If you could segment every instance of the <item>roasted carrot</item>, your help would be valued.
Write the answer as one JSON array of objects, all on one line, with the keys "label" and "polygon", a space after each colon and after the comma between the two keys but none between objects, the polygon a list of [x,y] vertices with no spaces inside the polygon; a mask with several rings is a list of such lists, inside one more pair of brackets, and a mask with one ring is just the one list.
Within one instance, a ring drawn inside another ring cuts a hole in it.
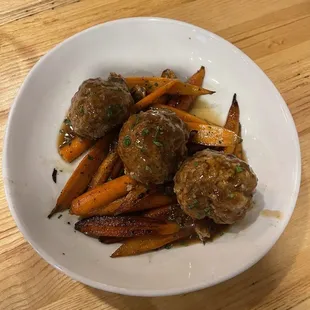
[{"label": "roasted carrot", "polygon": [[127,256],[136,255],[151,251],[162,247],[175,241],[187,238],[194,233],[192,228],[185,228],[175,233],[170,235],[160,236],[147,236],[131,238],[127,240],[125,240],[123,244],[111,255],[112,258],[119,257]]},{"label": "roasted carrot", "polygon": [[120,176],[121,172],[124,168],[124,166],[122,161],[119,157],[113,168],[110,176],[112,180],[113,179],[114,179]]},{"label": "roasted carrot", "polygon": [[59,149],[59,153],[62,158],[67,162],[71,163],[73,161],[90,148],[94,143],[94,141],[78,137],[76,137],[69,143],[71,144],[66,144],[60,148]]},{"label": "roasted carrot", "polygon": [[94,146],[82,160],[69,179],[57,200],[56,205],[49,215],[49,218],[56,213],[63,211],[70,208],[71,204],[74,199],[82,194],[86,189],[91,179],[98,168],[103,159],[107,154],[109,150],[109,146],[113,139],[115,135],[114,133],[110,133],[96,142]]},{"label": "roasted carrot", "polygon": [[140,184],[137,184],[127,195],[120,206],[116,211],[114,214],[117,215],[123,213],[127,211],[125,210],[131,210],[138,202],[140,200],[145,196],[148,189],[144,185]]},{"label": "roasted carrot", "polygon": [[[242,143],[242,139],[241,142],[239,142],[236,146],[234,151],[234,155],[238,157],[238,158],[242,160],[246,160],[246,157],[245,159]],[[241,124],[239,123],[238,133],[241,138]]]},{"label": "roasted carrot", "polygon": [[148,92],[154,92],[163,86],[171,82],[175,82],[174,86],[169,89],[166,93],[174,95],[191,95],[196,96],[210,94],[216,93],[215,92],[204,88],[187,83],[185,83],[177,79],[170,79],[158,77],[129,77],[125,79],[130,88],[131,87],[138,85],[146,87]]},{"label": "roasted carrot", "polygon": [[[197,97],[198,96],[183,95],[185,96],[175,96],[166,104],[173,107],[176,107],[181,110],[188,111],[191,109]],[[193,75],[188,79],[187,83],[193,85],[201,87],[205,76],[205,67],[201,66],[201,68]]]},{"label": "roasted carrot", "polygon": [[240,138],[233,132],[224,128],[216,126],[203,124],[199,124],[190,122],[186,122],[190,130],[196,132],[196,133],[192,139],[192,142],[205,145],[212,146],[219,146],[224,147],[234,145],[240,142]]},{"label": "roasted carrot", "polygon": [[[231,106],[229,110],[226,122],[224,128],[225,128],[234,132],[238,135],[239,131],[239,122],[240,112],[238,103],[236,98],[236,94],[234,94]],[[224,148],[224,152],[228,154],[233,154],[235,149],[236,145],[232,145]]]},{"label": "roasted carrot", "polygon": [[102,236],[97,239],[102,243],[107,244],[123,243],[126,239],[127,238],[122,237],[108,237]]},{"label": "roasted carrot", "polygon": [[208,124],[208,122],[193,115],[184,111],[178,109],[171,106],[158,104],[155,104],[151,106],[157,108],[159,108],[168,109],[172,111],[181,119],[185,122],[189,122],[201,124]]},{"label": "roasted carrot", "polygon": [[89,185],[89,190],[90,190],[101,184],[105,183],[108,179],[116,162],[118,161],[119,157],[116,150],[114,149],[109,152],[107,156],[102,162],[94,176],[91,181]]},{"label": "roasted carrot", "polygon": [[137,204],[131,205],[126,205],[120,206],[120,208],[115,211],[115,214],[119,214],[126,213],[134,212],[144,210],[156,208],[167,205],[171,205],[177,203],[176,197],[174,196],[170,196],[158,193],[152,193],[145,196],[136,203]]},{"label": "roasted carrot", "polygon": [[129,192],[136,183],[136,181],[125,175],[118,178],[98,186],[73,200],[70,211],[72,215],[73,214],[77,215],[84,216],[99,208],[109,204],[115,200],[124,196]]},{"label": "roasted carrot", "polygon": [[102,215],[109,216],[110,216],[114,215],[115,211],[119,208],[124,201],[125,197],[121,197],[121,198],[115,200],[107,205],[100,207],[96,209],[92,209],[88,214],[83,215],[83,217],[87,217],[99,215],[98,216]]},{"label": "roasted carrot", "polygon": [[175,233],[179,231],[179,225],[175,223],[167,223],[163,221],[158,220],[144,217],[132,216],[115,217],[101,216],[95,216],[85,219],[81,220],[75,224],[75,229],[89,236],[94,237],[99,237],[103,236],[112,237],[131,237],[136,236],[157,234],[162,235],[167,235]]},{"label": "roasted carrot", "polygon": [[157,99],[166,93],[167,93],[170,88],[175,84],[176,84],[177,80],[171,80],[171,81],[166,84],[165,84],[157,89],[152,93],[145,97],[134,105],[133,108],[134,111],[139,111],[146,108],[150,105]]},{"label": "roasted carrot", "polygon": [[[165,69],[162,73],[161,76],[162,78],[177,79],[177,77],[173,70],[169,69]],[[164,95],[163,95],[154,101],[154,103],[159,104],[166,104],[169,100],[171,96],[167,94],[166,94]]]}]

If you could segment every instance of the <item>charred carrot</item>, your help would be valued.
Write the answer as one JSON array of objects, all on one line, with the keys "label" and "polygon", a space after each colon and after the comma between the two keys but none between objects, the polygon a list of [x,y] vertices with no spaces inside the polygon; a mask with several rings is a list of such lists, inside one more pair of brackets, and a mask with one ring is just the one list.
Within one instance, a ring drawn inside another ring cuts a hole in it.
[{"label": "charred carrot", "polygon": [[132,237],[136,236],[157,234],[162,235],[167,235],[172,234],[179,231],[179,226],[175,223],[168,223],[155,219],[148,218],[144,217],[132,216],[115,217],[101,216],[95,216],[85,219],[81,220],[75,224],[75,229],[89,236],[94,237],[100,237],[104,236],[111,237]]},{"label": "charred carrot", "polygon": [[73,200],[70,211],[72,215],[73,214],[77,215],[84,216],[99,208],[109,204],[115,200],[124,196],[129,192],[136,183],[136,181],[125,175],[118,178],[98,186]]},{"label": "charred carrot", "polygon": [[119,157],[113,168],[110,176],[112,180],[113,179],[114,179],[120,176],[121,172],[124,168],[124,166],[122,161]]},{"label": "charred carrot", "polygon": [[[238,134],[239,130],[239,122],[240,112],[238,103],[236,98],[236,94],[234,94],[231,106],[229,110],[226,122],[224,128],[225,128],[234,132],[237,134]],[[233,154],[235,149],[236,145],[232,145],[224,148],[224,152],[228,154]]]},{"label": "charred carrot", "polygon": [[[185,95],[183,96],[174,96],[168,103],[169,106],[176,107],[181,110],[188,111],[191,109],[197,97],[198,96]],[[205,76],[205,67],[201,66],[201,68],[193,75],[188,79],[187,83],[193,85],[200,87],[201,87]]]},{"label": "charred carrot", "polygon": [[57,200],[56,205],[49,215],[49,218],[56,213],[63,211],[70,208],[71,204],[74,199],[82,194],[86,189],[90,181],[94,174],[97,170],[100,164],[109,151],[109,146],[113,139],[115,135],[114,133],[111,133],[97,141],[93,147],[88,153],[82,160],[69,179]]},{"label": "charred carrot", "polygon": [[166,84],[165,84],[157,89],[152,93],[145,97],[134,105],[134,111],[139,111],[146,108],[150,105],[157,99],[163,95],[168,92],[168,91],[172,86],[176,84],[177,80],[171,80],[171,81]]},{"label": "charred carrot", "polygon": [[70,143],[63,146],[59,149],[59,153],[60,155],[65,161],[70,163],[76,159],[90,148],[94,143],[94,141],[78,137],[75,137]]},{"label": "charred carrot", "polygon": [[[236,145],[234,152],[234,155],[238,157],[238,158],[242,160],[246,160],[246,157],[245,159],[242,143],[242,141],[240,142]],[[241,124],[239,123],[238,133],[241,138]]]},{"label": "charred carrot", "polygon": [[145,236],[132,238],[125,240],[123,244],[111,255],[112,258],[128,256],[141,254],[153,250],[160,248],[175,241],[187,238],[194,233],[192,228],[181,229],[180,231],[170,235],[160,236]]},{"label": "charred carrot", "polygon": [[105,183],[108,179],[111,173],[114,166],[119,158],[118,154],[117,154],[116,150],[112,150],[102,162],[94,176],[91,181],[89,185],[89,190],[90,190],[101,184]]},{"label": "charred carrot", "polygon": [[240,137],[239,137],[233,132],[224,128],[216,126],[203,124],[200,124],[189,122],[186,123],[191,131],[195,132],[192,142],[204,145],[213,146],[219,146],[223,147],[235,145],[241,141]]},{"label": "charred carrot", "polygon": [[130,204],[125,204],[120,206],[120,208],[115,211],[115,215],[126,213],[134,212],[144,210],[156,208],[163,206],[170,205],[177,203],[176,197],[174,196],[170,196],[158,193],[153,193],[145,196],[136,203],[132,205]]}]

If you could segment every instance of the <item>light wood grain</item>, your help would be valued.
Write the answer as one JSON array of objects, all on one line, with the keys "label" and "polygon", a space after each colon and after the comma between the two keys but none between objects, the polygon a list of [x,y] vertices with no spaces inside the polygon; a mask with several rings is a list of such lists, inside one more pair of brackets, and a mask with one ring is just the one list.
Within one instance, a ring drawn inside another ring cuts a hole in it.
[{"label": "light wood grain", "polygon": [[1,179],[0,207],[0,309],[120,309],[136,310],[149,309],[194,309],[227,310],[259,309],[263,310],[280,309],[293,309],[297,310],[310,309],[310,211],[309,206],[310,194],[310,0],[219,0],[215,1],[199,0],[154,0],[147,1],[137,0],[0,0],[0,139],[2,140],[10,106],[20,85],[30,69],[39,58],[58,43],[77,32],[99,23],[118,18],[134,16],[158,16],[184,20],[217,33],[238,46],[246,53],[262,68],[275,84],[284,97],[294,118],[299,135],[302,153],[302,182],[298,202],[290,223],[278,242],[264,258],[248,271],[224,283],[202,291],[175,297],[143,298],[121,296],[96,290],[73,281],[44,262],[23,238],[9,213]]}]

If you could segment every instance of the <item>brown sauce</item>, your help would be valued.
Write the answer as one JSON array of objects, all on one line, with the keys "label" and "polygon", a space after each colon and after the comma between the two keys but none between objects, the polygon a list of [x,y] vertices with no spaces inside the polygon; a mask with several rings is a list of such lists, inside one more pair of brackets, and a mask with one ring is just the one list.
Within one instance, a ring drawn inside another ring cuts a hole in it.
[{"label": "brown sauce", "polygon": [[71,142],[75,137],[76,136],[73,130],[70,120],[67,118],[65,118],[61,125],[57,139],[57,147],[60,148],[67,144],[70,144]]},{"label": "brown sauce", "polygon": [[281,219],[282,218],[282,214],[281,211],[275,210],[263,209],[265,210],[262,210],[260,214],[263,216],[271,218]]}]

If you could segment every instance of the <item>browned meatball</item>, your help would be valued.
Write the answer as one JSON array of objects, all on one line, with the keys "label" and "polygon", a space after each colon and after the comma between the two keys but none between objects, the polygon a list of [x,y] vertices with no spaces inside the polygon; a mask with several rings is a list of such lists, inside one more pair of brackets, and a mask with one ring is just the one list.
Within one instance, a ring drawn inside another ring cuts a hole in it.
[{"label": "browned meatball", "polygon": [[174,190],[177,196],[178,201],[184,211],[193,218],[200,219],[207,217],[213,219],[215,223],[222,224],[232,224],[244,217],[247,210],[251,207],[252,197],[254,191],[257,185],[257,180],[256,176],[248,164],[232,155],[226,155],[217,151],[205,150],[197,153],[192,157],[185,161],[175,176],[175,183]]},{"label": "browned meatball", "polygon": [[73,97],[69,111],[68,117],[71,121],[74,132],[80,136],[92,139],[96,139],[103,136],[114,127],[121,124],[129,117],[130,109],[134,102],[125,82],[121,77],[112,73],[107,81],[100,78],[90,79],[83,82]]},{"label": "browned meatball", "polygon": [[180,164],[185,158],[187,154],[187,150],[186,143],[189,137],[189,132],[185,123],[172,112],[167,109],[153,109],[131,116],[123,126],[120,133],[118,145],[118,151],[126,169],[126,173],[142,183],[147,184],[151,183],[156,184],[160,184],[172,179]]}]

